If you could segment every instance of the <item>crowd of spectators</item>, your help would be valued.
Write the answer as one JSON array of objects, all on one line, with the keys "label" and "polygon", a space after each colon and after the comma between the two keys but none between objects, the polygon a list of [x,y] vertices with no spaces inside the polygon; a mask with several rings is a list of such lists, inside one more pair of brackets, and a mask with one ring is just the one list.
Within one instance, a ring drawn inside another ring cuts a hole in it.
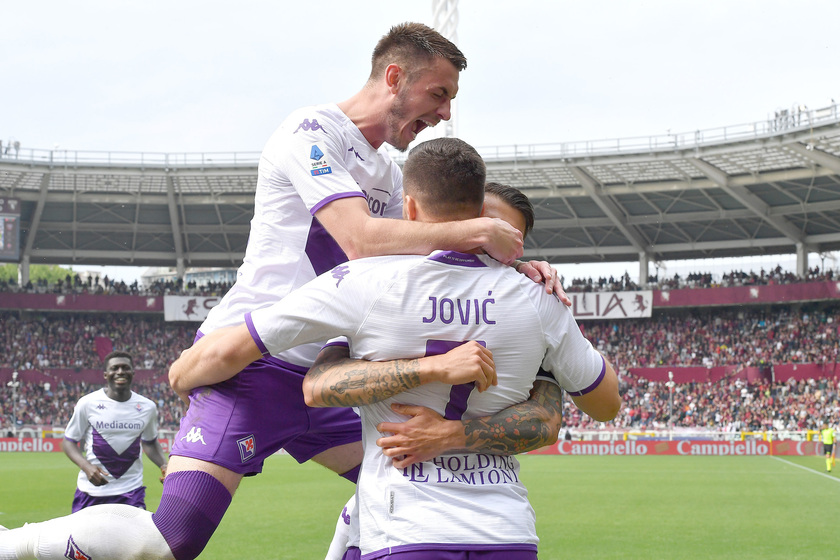
[{"label": "crowd of spectators", "polygon": [[709,272],[690,273],[683,277],[677,274],[669,278],[659,278],[659,275],[651,275],[646,284],[640,285],[633,281],[627,272],[621,277],[573,278],[569,284],[563,283],[567,292],[607,292],[648,290],[652,289],[661,290],[765,285],[774,285],[811,282],[831,281],[840,277],[840,273],[831,269],[821,271],[819,267],[810,268],[806,276],[801,277],[778,266],[768,271],[762,268],[759,272],[750,271],[749,273],[740,270],[722,274],[719,279]]},{"label": "crowd of spectators", "polygon": [[[658,275],[651,275],[646,283],[641,285],[633,281],[627,272],[618,277],[574,278],[564,285],[567,292],[600,292],[637,291],[645,289],[658,289],[662,290],[677,289],[744,286],[829,281],[839,278],[840,273],[830,269],[821,271],[819,267],[810,268],[806,277],[800,277],[778,266],[768,272],[763,269],[758,272],[731,271],[716,279],[712,273],[706,272],[691,273],[683,277],[676,273],[673,277],[660,279]],[[136,280],[130,284],[105,277],[91,275],[84,279],[75,272],[56,282],[51,283],[41,280],[21,286],[6,280],[0,280],[0,292],[75,294],[111,294],[153,296],[176,295],[203,296],[223,296],[230,287],[231,283],[210,281],[199,285],[194,281],[186,282],[180,279],[172,280],[156,280],[147,286],[139,284]],[[562,265],[558,266],[562,274]]]},{"label": "crowd of spectators", "polygon": [[648,319],[580,322],[581,328],[587,338],[619,367],[700,366],[711,367],[731,365],[756,366],[784,363],[828,363],[840,361],[840,308],[836,305],[821,305],[796,309],[792,307],[728,309],[701,308],[685,312],[660,312]]},{"label": "crowd of spectators", "polygon": [[[660,312],[647,319],[581,322],[581,330],[611,361],[621,375],[625,404],[615,425],[622,427],[640,427],[662,422],[662,384],[650,385],[628,373],[631,368],[665,366],[762,366],[785,363],[840,363],[840,305],[785,306]],[[46,371],[52,368],[101,369],[101,358],[96,345],[97,338],[109,340],[114,349],[125,349],[135,354],[135,368],[151,370],[161,376],[194,337],[195,324],[165,322],[160,316],[142,315],[41,313],[37,314],[0,313],[0,367]],[[804,422],[808,426],[820,420],[811,417],[812,409],[820,403],[810,385],[791,387],[748,386],[749,401],[740,393],[746,388],[738,382],[710,385],[679,385],[679,404],[687,408],[679,419],[680,425],[713,426],[721,430],[734,426],[767,426],[769,421],[783,420],[785,426]],[[37,409],[42,400],[41,389],[22,386],[21,391],[33,391],[27,398],[26,419],[40,419],[47,424],[63,424],[65,417],[60,414],[84,392],[70,381],[52,388],[53,398],[44,399],[46,410]],[[175,428],[179,417],[179,403],[167,386],[147,388],[167,408],[160,413],[166,428]],[[790,414],[782,419],[777,404],[793,395],[805,396],[795,404],[808,413],[806,418]],[[587,425],[587,419],[569,410],[569,426]],[[821,395],[836,394],[836,385],[828,393],[820,387]],[[7,421],[10,413],[6,404],[3,418]]]},{"label": "crowd of spectators", "polygon": [[[769,382],[747,383],[739,379],[728,379],[713,383],[674,384],[672,403],[671,390],[667,383],[654,382],[625,373],[621,376],[620,387],[623,403],[620,412],[610,427],[637,431],[665,430],[672,426],[678,430],[691,428],[726,432],[749,431],[796,431],[819,430],[824,421],[836,425],[840,420],[840,379],[828,378],[781,382]],[[566,402],[563,424],[574,429],[595,429],[602,426]]]},{"label": "crowd of spectators", "polygon": [[161,317],[108,314],[41,314],[31,317],[24,317],[11,313],[2,313],[0,319],[0,367],[8,367],[19,370],[53,368],[101,369],[102,363],[96,344],[97,337],[108,339],[114,349],[127,350],[135,356],[135,368],[163,370],[178,356],[181,350],[190,346],[195,335],[195,325],[180,323],[167,323]]},{"label": "crowd of spectators", "polygon": [[39,279],[34,282],[30,281],[21,287],[15,282],[0,278],[0,292],[27,293],[117,295],[154,296],[176,295],[197,296],[214,296],[219,297],[225,294],[231,286],[231,283],[209,281],[200,285],[193,281],[185,282],[181,279],[171,280],[155,280],[147,286],[139,284],[137,280],[128,285],[123,280],[115,281],[106,275],[102,277],[91,275],[84,279],[79,275],[74,273],[54,282],[49,282],[43,279]]},{"label": "crowd of spectators", "polygon": [[[59,380],[55,382],[41,383],[22,383],[15,389],[8,386],[0,387],[0,412],[2,436],[7,436],[11,426],[10,420],[16,412],[18,425],[64,427],[69,421],[76,403],[80,397],[101,388],[103,384],[91,384],[79,381]],[[184,408],[180,400],[166,383],[156,383],[150,380],[134,378],[132,390],[154,401],[158,406],[158,421],[161,429],[176,430]]]}]

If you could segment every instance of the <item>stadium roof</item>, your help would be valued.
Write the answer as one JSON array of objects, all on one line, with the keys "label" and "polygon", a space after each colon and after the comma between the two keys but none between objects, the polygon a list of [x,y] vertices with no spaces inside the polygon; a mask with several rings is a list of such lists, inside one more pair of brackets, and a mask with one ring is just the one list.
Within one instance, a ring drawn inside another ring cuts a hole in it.
[{"label": "stadium roof", "polygon": [[[488,180],[511,184],[526,192],[536,207],[536,226],[526,242],[526,256],[558,262],[661,260],[840,250],[840,107],[835,105],[822,109],[780,113],[771,121],[664,136],[559,144],[479,148],[488,165]],[[32,263],[157,266],[239,266],[248,237],[259,153],[171,154],[23,150],[0,157],[0,197],[21,200],[21,257]]]}]

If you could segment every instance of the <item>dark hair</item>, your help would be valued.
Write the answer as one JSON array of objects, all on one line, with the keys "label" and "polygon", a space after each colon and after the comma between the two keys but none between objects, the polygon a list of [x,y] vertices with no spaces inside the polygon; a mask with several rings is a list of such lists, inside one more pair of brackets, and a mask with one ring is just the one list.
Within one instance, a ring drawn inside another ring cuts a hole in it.
[{"label": "dark hair", "polygon": [[403,168],[405,192],[419,201],[428,211],[441,218],[458,219],[479,216],[483,204],[486,169],[483,159],[473,147],[458,138],[438,138],[421,143],[411,150]]},{"label": "dark hair", "polygon": [[526,195],[516,188],[511,186],[493,182],[490,182],[485,185],[485,191],[496,196],[501,200],[521,213],[525,222],[525,230],[522,237],[526,237],[533,227],[535,220],[535,214],[533,206],[531,202]]},{"label": "dark hair", "polygon": [[397,63],[406,70],[409,77],[413,75],[412,71],[418,59],[426,63],[438,57],[448,60],[457,70],[461,71],[465,69],[467,65],[466,57],[454,44],[432,28],[420,23],[409,22],[393,26],[386,35],[381,38],[374,49],[371,61],[372,66],[369,80],[377,79],[382,76],[386,67],[392,63]]},{"label": "dark hair", "polygon": [[108,362],[113,358],[127,358],[131,363],[133,369],[133,357],[130,353],[123,351],[112,351],[107,355],[103,361],[103,363],[107,365]]}]

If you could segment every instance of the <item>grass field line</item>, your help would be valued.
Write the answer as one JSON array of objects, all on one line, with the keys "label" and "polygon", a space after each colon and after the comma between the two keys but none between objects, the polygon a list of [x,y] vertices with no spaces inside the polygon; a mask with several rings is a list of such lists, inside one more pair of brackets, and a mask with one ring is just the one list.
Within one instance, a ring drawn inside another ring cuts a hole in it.
[{"label": "grass field line", "polygon": [[786,463],[790,465],[794,466],[815,474],[825,477],[834,482],[840,483],[840,478],[835,477],[806,466],[800,465],[777,456],[772,456],[772,458]]}]

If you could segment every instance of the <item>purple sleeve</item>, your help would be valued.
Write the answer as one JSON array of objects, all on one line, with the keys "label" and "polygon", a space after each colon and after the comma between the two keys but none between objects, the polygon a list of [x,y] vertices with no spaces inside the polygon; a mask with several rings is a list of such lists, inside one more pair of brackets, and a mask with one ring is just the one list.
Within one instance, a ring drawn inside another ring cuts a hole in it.
[{"label": "purple sleeve", "polygon": [[259,336],[255,327],[251,316],[251,312],[247,312],[245,315],[245,322],[249,332],[263,356],[267,356],[271,354],[270,353]]},{"label": "purple sleeve", "polygon": [[364,195],[360,192],[346,192],[344,193],[339,193],[333,194],[325,198],[318,203],[310,209],[310,214],[314,216],[319,210],[328,204],[336,200],[344,198],[356,197],[360,197],[364,198]]},{"label": "purple sleeve", "polygon": [[600,384],[603,379],[605,375],[605,361],[602,356],[602,365],[600,373],[597,378],[592,384],[585,388],[579,391],[567,391],[569,395],[574,396],[581,396],[586,394],[594,390]]}]

